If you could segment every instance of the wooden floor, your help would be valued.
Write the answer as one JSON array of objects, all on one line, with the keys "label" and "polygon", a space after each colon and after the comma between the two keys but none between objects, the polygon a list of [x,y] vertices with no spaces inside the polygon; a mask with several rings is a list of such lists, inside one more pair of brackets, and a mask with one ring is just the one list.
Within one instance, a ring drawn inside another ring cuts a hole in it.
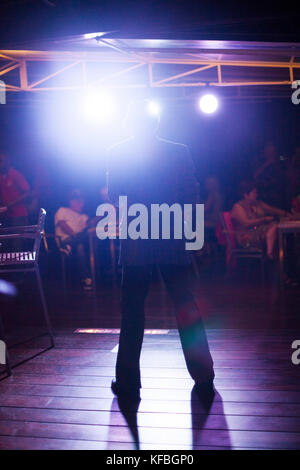
[{"label": "wooden floor", "polygon": [[[56,329],[56,347],[15,368],[12,377],[0,381],[0,449],[230,449],[300,449],[300,367],[291,363],[291,342],[297,338],[293,330],[208,329],[208,336],[215,364],[217,393],[210,409],[205,408],[191,391],[193,384],[186,370],[177,332],[173,330],[163,335],[146,335],[142,355],[142,399],[138,410],[120,410],[118,403],[110,391],[110,382],[114,375],[115,350],[118,340],[118,334],[75,334],[72,329]],[[21,361],[47,344],[45,339],[18,346],[11,351],[12,361]]]}]

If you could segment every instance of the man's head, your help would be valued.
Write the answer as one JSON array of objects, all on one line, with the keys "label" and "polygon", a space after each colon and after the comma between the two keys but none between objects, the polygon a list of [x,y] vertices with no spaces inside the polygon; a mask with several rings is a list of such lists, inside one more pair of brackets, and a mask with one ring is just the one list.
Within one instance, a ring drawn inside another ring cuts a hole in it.
[{"label": "man's head", "polygon": [[159,124],[160,118],[158,112],[154,113],[151,107],[151,102],[148,100],[140,100],[138,101],[130,102],[124,122],[126,128],[134,137],[141,138],[147,138],[152,137],[156,134]]},{"label": "man's head", "polygon": [[5,154],[0,152],[0,173],[5,173],[9,170],[10,166],[9,157]]},{"label": "man's head", "polygon": [[82,193],[78,190],[73,190],[69,195],[68,202],[69,200],[69,207],[74,211],[80,213],[83,211],[84,205],[84,199]]},{"label": "man's head", "polygon": [[242,181],[239,186],[239,191],[240,197],[250,203],[254,203],[257,201],[258,193],[256,185],[254,181]]}]

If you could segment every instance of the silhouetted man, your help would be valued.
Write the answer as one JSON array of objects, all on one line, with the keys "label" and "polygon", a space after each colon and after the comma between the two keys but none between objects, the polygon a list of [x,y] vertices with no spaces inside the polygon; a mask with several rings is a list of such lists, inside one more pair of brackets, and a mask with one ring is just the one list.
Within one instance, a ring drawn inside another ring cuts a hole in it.
[{"label": "silhouetted man", "polygon": [[[116,381],[112,381],[112,391],[120,397],[138,398],[141,386],[139,363],[144,331],[144,305],[150,284],[153,267],[158,265],[167,290],[173,301],[177,316],[178,327],[187,367],[199,393],[212,394],[214,377],[213,364],[199,310],[189,287],[187,272],[191,257],[185,248],[185,239],[163,239],[160,235],[159,239],[121,239],[120,263],[122,267],[122,281],[121,298],[122,320],[116,368]],[[195,204],[197,199],[198,184],[194,175],[194,167],[186,146],[161,139],[156,136],[160,117],[151,113],[150,104],[147,100],[130,105],[126,120],[127,127],[134,136],[110,149],[108,164],[108,189],[110,200],[116,204],[120,196],[127,196],[128,204],[141,203],[150,208],[151,204]]]}]

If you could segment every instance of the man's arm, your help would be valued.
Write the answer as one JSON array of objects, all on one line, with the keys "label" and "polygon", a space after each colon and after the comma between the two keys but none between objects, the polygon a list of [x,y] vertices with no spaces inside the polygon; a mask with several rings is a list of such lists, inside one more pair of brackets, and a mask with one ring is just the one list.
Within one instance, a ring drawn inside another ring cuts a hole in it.
[{"label": "man's arm", "polygon": [[8,206],[5,207],[9,208],[12,207],[17,204],[18,204],[28,198],[33,193],[29,190],[25,192],[12,202],[6,205]]},{"label": "man's arm", "polygon": [[66,221],[62,220],[61,220],[56,223],[56,227],[60,227],[61,230],[69,236],[71,237],[75,236],[75,232],[72,229],[67,223]]},{"label": "man's arm", "polygon": [[273,219],[273,217],[268,216],[256,218],[251,219],[247,217],[247,215],[245,211],[239,204],[235,204],[231,212],[231,215],[232,219],[236,220],[242,227],[247,228],[251,228],[255,226],[262,225],[265,223],[271,222]]},{"label": "man's arm", "polygon": [[0,209],[0,213],[4,213],[5,212],[10,208],[26,199],[31,195],[31,191],[26,191],[28,192],[23,193],[20,197],[5,206],[1,206]]},{"label": "man's arm", "polygon": [[292,214],[288,212],[275,207],[269,205],[262,201],[260,201],[260,204],[265,213],[271,215],[282,217],[287,217],[292,216]]}]

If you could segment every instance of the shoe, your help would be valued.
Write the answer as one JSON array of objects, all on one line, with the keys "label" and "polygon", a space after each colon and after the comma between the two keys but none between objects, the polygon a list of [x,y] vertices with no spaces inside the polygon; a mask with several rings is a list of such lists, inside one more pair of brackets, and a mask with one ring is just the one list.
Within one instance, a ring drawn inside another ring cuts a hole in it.
[{"label": "shoe", "polygon": [[112,381],[111,384],[111,389],[112,391],[118,398],[131,400],[134,401],[140,401],[140,391],[139,389],[129,388],[124,388],[120,387],[118,383],[116,381]]},{"label": "shoe", "polygon": [[81,281],[83,286],[83,289],[89,291],[91,291],[93,289],[92,280],[91,278],[86,278]]},{"label": "shoe", "polygon": [[214,390],[213,380],[208,380],[210,381],[202,382],[195,382],[194,389],[201,400],[208,401],[213,399],[215,394],[215,388]]}]

